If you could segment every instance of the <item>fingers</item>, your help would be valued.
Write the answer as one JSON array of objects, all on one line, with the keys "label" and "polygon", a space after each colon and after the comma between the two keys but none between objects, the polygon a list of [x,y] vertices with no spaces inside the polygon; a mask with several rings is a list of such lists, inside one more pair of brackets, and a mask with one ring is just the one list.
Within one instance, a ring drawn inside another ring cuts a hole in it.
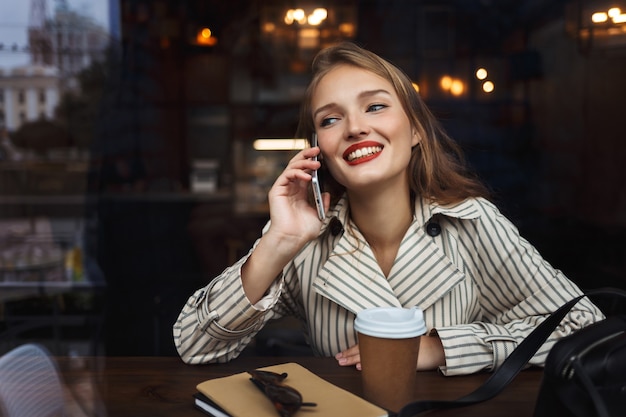
[{"label": "fingers", "polygon": [[320,154],[320,148],[318,147],[312,147],[308,148],[305,148],[296,154],[291,160],[292,161],[300,159],[310,159]]},{"label": "fingers", "polygon": [[357,369],[361,370],[359,347],[358,349],[358,344],[336,354],[335,358],[340,366],[356,366]]},{"label": "fingers", "polygon": [[289,162],[288,167],[296,166],[301,165],[304,161],[304,165],[314,166],[315,167],[310,169],[315,169],[319,168],[320,164],[318,161],[313,161],[313,157],[320,155],[320,147],[314,147],[312,148],[306,148],[297,153]]},{"label": "fingers", "polygon": [[306,183],[311,181],[311,175],[303,169],[293,168],[286,168],[277,179],[276,182],[277,185],[285,186],[297,181],[302,181]]},{"label": "fingers", "polygon": [[319,154],[320,151],[318,147],[313,148],[306,148],[296,154],[289,162],[287,166],[282,173],[277,179],[277,184],[284,186],[296,181],[310,182],[311,178],[311,171],[319,169],[321,162],[312,160],[311,158]]}]

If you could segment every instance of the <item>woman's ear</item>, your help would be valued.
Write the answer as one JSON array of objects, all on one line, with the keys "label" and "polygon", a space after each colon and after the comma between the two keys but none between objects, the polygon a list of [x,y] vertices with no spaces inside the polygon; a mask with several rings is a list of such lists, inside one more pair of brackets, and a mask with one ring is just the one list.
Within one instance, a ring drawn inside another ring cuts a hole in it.
[{"label": "woman's ear", "polygon": [[421,139],[416,130],[414,129],[412,129],[412,142],[411,140],[412,147],[414,147],[418,145],[421,140]]}]

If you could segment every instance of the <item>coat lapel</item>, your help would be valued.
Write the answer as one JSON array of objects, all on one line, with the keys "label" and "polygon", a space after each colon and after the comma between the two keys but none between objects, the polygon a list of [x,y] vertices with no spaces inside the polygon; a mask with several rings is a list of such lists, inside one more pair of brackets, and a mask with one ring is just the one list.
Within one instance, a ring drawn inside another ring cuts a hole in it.
[{"label": "coat lapel", "polygon": [[318,293],[354,313],[358,312],[365,308],[377,306],[400,306],[399,302],[387,280],[383,275],[368,245],[362,238],[354,236],[349,232],[345,232],[334,247],[328,259],[322,266],[317,277],[313,282],[313,286]]},{"label": "coat lapel", "polygon": [[389,276],[388,281],[399,301],[404,307],[418,306],[425,310],[465,278],[465,274],[459,270],[436,243],[433,238],[426,233],[424,228],[419,222],[414,222],[409,230],[402,243],[399,252]]}]

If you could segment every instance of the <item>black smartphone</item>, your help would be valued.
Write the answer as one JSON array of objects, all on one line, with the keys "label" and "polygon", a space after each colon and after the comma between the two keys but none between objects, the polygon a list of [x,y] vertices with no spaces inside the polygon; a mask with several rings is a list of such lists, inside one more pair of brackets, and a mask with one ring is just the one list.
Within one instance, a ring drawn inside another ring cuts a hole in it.
[{"label": "black smartphone", "polygon": [[[315,202],[319,219],[324,221],[325,214],[319,178],[317,170],[312,172],[312,181],[311,181],[313,192]],[[311,143],[312,148],[317,146],[317,134],[313,132]],[[316,155],[313,159],[317,161],[318,159]]]}]

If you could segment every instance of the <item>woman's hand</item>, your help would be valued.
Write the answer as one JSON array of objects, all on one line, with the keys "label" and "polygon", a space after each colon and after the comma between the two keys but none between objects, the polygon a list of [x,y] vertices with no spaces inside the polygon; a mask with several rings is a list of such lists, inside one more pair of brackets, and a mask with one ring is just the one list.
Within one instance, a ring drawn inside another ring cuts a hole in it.
[{"label": "woman's hand", "polygon": [[417,366],[417,371],[426,370],[434,370],[441,366],[445,366],[445,354],[443,346],[439,337],[436,333],[432,333],[429,335],[421,336],[419,353],[418,357]]},{"label": "woman's hand", "polygon": [[[271,224],[268,232],[296,242],[301,245],[317,237],[320,231],[321,223],[317,215],[316,208],[311,205],[308,199],[311,176],[310,172],[320,167],[320,162],[310,159],[320,153],[319,147],[307,148],[301,151],[291,159],[285,169],[276,180],[268,194]],[[323,196],[325,208],[328,209],[330,197],[326,192]]]},{"label": "woman's hand", "polygon": [[350,366],[355,365],[358,370],[362,370],[361,369],[360,357],[358,344],[357,344],[335,355],[335,359],[337,359],[339,366]]},{"label": "woman's hand", "polygon": [[[317,237],[320,231],[321,223],[318,217],[316,208],[311,205],[308,200],[308,189],[311,178],[310,172],[319,168],[320,163],[310,159],[320,152],[319,147],[304,149],[291,159],[287,166],[274,183],[268,194],[270,210],[270,226],[266,233],[262,236],[253,252],[244,264],[241,271],[243,289],[250,302],[254,305],[263,297],[272,283],[281,272],[284,267],[307,242]],[[326,211],[330,202],[330,196],[326,192],[323,196]]]},{"label": "woman's hand", "polygon": [[[433,335],[420,337],[420,346],[418,358],[416,366],[416,370],[421,371],[430,370],[434,370],[441,366],[445,366],[445,356],[443,346],[438,336],[435,334]],[[361,367],[359,349],[357,344],[335,355],[335,358],[340,366],[350,366],[354,365],[360,371]]]}]

